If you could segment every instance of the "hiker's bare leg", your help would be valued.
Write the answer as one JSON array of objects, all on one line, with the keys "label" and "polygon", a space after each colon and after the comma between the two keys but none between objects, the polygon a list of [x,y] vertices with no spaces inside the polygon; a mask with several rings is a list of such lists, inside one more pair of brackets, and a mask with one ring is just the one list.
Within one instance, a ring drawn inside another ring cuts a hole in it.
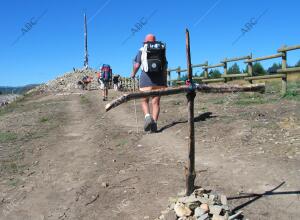
[{"label": "hiker's bare leg", "polygon": [[108,96],[108,88],[106,87],[104,91],[106,92],[104,94],[106,99]]},{"label": "hiker's bare leg", "polygon": [[160,96],[154,96],[156,97],[152,97],[152,114],[154,121],[157,121],[159,116],[160,110]]},{"label": "hiker's bare leg", "polygon": [[144,115],[149,114],[150,114],[149,105],[149,98],[143,98],[141,102],[141,104]]}]

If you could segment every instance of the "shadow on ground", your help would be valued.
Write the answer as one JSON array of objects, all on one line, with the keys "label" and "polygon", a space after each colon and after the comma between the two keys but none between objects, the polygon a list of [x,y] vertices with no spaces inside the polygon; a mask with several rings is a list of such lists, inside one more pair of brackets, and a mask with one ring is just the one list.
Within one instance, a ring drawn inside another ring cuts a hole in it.
[{"label": "shadow on ground", "polygon": [[291,191],[277,192],[273,192],[285,184],[285,182],[283,182],[279,184],[279,185],[272,189],[263,193],[258,193],[260,194],[254,193],[242,193],[245,195],[230,197],[228,197],[228,200],[232,200],[250,198],[254,197],[254,198],[236,207],[232,210],[233,213],[247,206],[261,198],[265,196],[284,195],[300,195],[300,191]]},{"label": "shadow on ground", "polygon": [[[207,119],[216,117],[218,116],[212,116],[212,112],[207,112],[203,113],[198,115],[199,116],[194,117],[194,122],[206,121],[205,120]],[[189,121],[187,120],[181,120],[177,121],[174,121],[169,124],[166,125],[161,128],[156,132],[159,133],[178,124],[186,123]]]}]

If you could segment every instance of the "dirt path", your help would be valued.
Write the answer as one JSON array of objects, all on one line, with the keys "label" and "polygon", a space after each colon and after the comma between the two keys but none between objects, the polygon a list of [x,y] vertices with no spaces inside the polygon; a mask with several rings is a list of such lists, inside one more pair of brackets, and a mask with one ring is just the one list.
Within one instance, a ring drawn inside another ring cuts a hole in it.
[{"label": "dirt path", "polygon": [[[104,104],[96,90],[82,95],[76,94],[50,95],[33,101],[39,103],[43,102],[62,103],[64,108],[60,107],[63,116],[58,126],[34,142],[37,146],[44,146],[32,159],[34,166],[29,167],[25,174],[20,174],[23,183],[12,187],[1,185],[2,199],[0,210],[3,214],[0,219],[128,219],[132,220],[153,219],[167,206],[169,197],[174,196],[185,188],[183,171],[186,152],[187,132],[185,100],[183,96],[169,97],[162,100],[163,107],[159,124],[160,132],[155,134],[136,133],[136,126],[133,102],[128,103],[108,113],[104,113]],[[229,107],[225,110],[209,100],[216,100],[219,96],[208,97],[198,96],[196,102],[196,123],[197,147],[196,151],[197,185],[212,189],[232,197],[230,204],[232,208],[239,208],[245,204],[243,208],[248,219],[298,219],[300,212],[297,208],[300,204],[299,191],[300,140],[298,139],[300,114],[298,102],[288,102],[289,108],[285,108],[283,103],[241,108]],[[273,127],[272,117],[282,121],[287,118],[293,121],[294,125],[283,130]],[[243,193],[263,193],[271,190],[277,186],[280,188],[263,196],[250,196],[246,198],[235,198]],[[143,125],[142,114],[138,105],[138,124],[140,132]],[[252,113],[260,119],[251,121]],[[277,135],[288,132],[288,136]],[[269,124],[256,124],[268,121]],[[276,135],[268,137],[269,133]],[[275,108],[278,112],[270,111]],[[25,147],[30,144],[23,143]],[[281,151],[285,147],[286,152]]]}]

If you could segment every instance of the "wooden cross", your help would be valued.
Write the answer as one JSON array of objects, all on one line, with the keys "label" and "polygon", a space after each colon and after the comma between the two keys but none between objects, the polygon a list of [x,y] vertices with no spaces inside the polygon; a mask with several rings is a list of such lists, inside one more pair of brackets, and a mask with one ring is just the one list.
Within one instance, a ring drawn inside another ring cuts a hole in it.
[{"label": "wooden cross", "polygon": [[194,122],[194,101],[197,91],[207,93],[248,92],[261,92],[261,93],[265,91],[265,83],[261,84],[239,85],[217,85],[195,84],[193,83],[192,70],[190,51],[190,41],[189,32],[186,28],[186,51],[187,63],[188,79],[189,85],[183,86],[176,88],[169,88],[158,90],[142,92],[137,92],[126,94],[124,94],[120,97],[114,100],[106,105],[106,112],[128,101],[147,97],[158,96],[164,96],[177,94],[181,93],[185,93],[188,101],[188,114],[189,132],[188,155],[187,165],[185,169],[186,183],[186,195],[190,195],[195,189],[194,182],[196,177],[195,168],[195,145]]}]

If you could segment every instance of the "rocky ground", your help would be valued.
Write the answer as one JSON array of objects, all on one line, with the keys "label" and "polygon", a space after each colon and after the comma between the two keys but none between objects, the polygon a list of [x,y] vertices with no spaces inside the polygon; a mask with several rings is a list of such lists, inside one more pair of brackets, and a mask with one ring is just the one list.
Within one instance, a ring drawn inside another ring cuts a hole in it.
[{"label": "rocky ground", "polygon": [[[162,107],[158,133],[148,134],[142,133],[143,115],[137,106],[137,125],[134,112],[134,102],[130,102],[105,113],[100,91],[82,91],[73,89],[68,91],[27,95],[23,99],[0,110],[0,219],[127,219],[134,220],[158,218],[174,197],[185,189],[184,166],[187,154],[187,114],[186,99],[184,95],[171,96],[162,98]],[[235,212],[243,211],[245,219],[299,219],[300,190],[300,101],[293,96],[281,98],[273,91],[264,95],[250,94],[197,94],[195,103],[196,157],[196,185],[211,190],[215,194],[227,196],[229,209]],[[110,100],[121,94],[109,91]]]}]

